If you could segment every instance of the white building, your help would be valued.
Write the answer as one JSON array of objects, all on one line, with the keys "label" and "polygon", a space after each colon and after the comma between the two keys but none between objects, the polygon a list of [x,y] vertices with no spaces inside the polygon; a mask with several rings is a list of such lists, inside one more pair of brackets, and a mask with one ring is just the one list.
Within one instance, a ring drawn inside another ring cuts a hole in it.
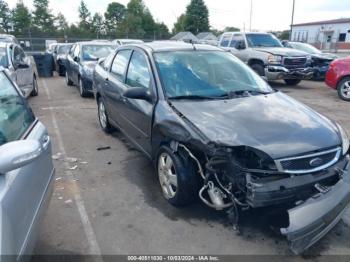
[{"label": "white building", "polygon": [[315,46],[320,49],[329,50],[350,50],[350,18],[344,18],[340,19],[330,20],[325,21],[311,22],[307,23],[295,24],[292,27],[292,31],[291,40],[296,41],[309,43]]}]

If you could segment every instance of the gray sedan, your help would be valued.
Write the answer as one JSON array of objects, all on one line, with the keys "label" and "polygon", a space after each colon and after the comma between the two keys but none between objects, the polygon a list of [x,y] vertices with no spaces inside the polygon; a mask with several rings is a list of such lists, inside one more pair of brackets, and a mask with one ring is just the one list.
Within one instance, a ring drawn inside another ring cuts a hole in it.
[{"label": "gray sedan", "polygon": [[0,222],[0,260],[4,259],[12,261],[23,259],[23,255],[30,255],[34,247],[39,227],[53,191],[54,175],[55,171],[53,166],[51,154],[51,143],[50,138],[45,127],[34,115],[20,91],[14,84],[3,70],[0,70]]},{"label": "gray sedan", "polygon": [[38,94],[37,76],[38,76],[34,60],[32,56],[27,56],[24,52],[20,45],[13,43],[0,43],[0,68],[2,67],[7,69],[10,77],[18,86],[26,97],[31,96],[37,96]]}]

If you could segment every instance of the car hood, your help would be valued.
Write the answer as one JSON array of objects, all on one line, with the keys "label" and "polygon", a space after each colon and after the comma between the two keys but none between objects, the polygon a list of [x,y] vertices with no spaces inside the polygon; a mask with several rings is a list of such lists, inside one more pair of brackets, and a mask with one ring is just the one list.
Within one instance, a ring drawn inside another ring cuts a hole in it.
[{"label": "car hood", "polygon": [[307,54],[305,52],[289,48],[281,47],[260,47],[258,48],[253,48],[257,51],[269,53],[274,55],[287,56],[306,56]]},{"label": "car hood", "polygon": [[97,61],[86,61],[82,62],[82,65],[86,67],[88,67],[94,69],[97,63]]},{"label": "car hood", "polygon": [[253,147],[263,151],[275,159],[291,156],[337,146],[341,144],[336,126],[329,120],[311,109],[286,95],[280,92],[267,95],[262,95],[226,100],[194,101],[172,101],[173,106],[196,127],[211,141],[219,145],[234,146],[243,145]]},{"label": "car hood", "polygon": [[333,54],[327,53],[322,53],[320,54],[311,54],[312,58],[322,59],[331,61],[338,58],[339,57]]}]

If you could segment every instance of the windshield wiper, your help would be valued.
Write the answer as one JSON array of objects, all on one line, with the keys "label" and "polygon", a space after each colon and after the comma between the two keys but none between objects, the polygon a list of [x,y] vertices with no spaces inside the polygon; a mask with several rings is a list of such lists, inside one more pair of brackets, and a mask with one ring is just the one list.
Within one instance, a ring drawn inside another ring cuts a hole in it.
[{"label": "windshield wiper", "polygon": [[236,98],[244,96],[249,96],[249,94],[255,95],[260,94],[265,95],[273,93],[271,92],[264,91],[258,90],[233,90],[221,96],[223,99],[223,97],[232,98]]},{"label": "windshield wiper", "polygon": [[[180,95],[182,96],[178,96],[168,97],[168,99],[173,100],[179,100],[183,99],[194,100],[213,100],[222,98],[222,96],[209,96],[193,95]],[[224,95],[227,96],[227,94]]]}]

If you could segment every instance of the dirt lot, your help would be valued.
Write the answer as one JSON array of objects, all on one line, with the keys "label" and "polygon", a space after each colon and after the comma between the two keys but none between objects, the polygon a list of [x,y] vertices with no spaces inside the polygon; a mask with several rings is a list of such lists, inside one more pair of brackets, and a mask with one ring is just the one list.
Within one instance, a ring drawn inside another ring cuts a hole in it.
[{"label": "dirt lot", "polygon": [[[279,218],[272,218],[259,212],[247,212],[242,218],[242,236],[237,236],[228,225],[225,214],[211,210],[200,203],[181,209],[173,208],[163,199],[151,165],[147,159],[127,142],[121,134],[117,132],[112,135],[107,135],[102,132],[97,121],[97,111],[94,99],[81,99],[75,87],[67,87],[63,78],[40,79],[40,93],[38,97],[28,99],[38,117],[47,127],[53,139],[53,151],[58,159],[54,160],[57,173],[55,192],[41,231],[35,254],[235,254],[266,255],[270,254],[291,255],[286,240],[271,229]],[[290,87],[277,83],[274,87],[305,103],[311,107],[342,124],[350,135],[350,122],[348,118],[350,111],[350,104],[339,100],[335,91],[329,89],[321,82],[304,82],[296,87]],[[327,254],[350,254],[350,211],[340,223],[324,238],[307,252],[311,255],[317,257]],[[107,146],[111,149],[97,151],[98,148]]]}]

